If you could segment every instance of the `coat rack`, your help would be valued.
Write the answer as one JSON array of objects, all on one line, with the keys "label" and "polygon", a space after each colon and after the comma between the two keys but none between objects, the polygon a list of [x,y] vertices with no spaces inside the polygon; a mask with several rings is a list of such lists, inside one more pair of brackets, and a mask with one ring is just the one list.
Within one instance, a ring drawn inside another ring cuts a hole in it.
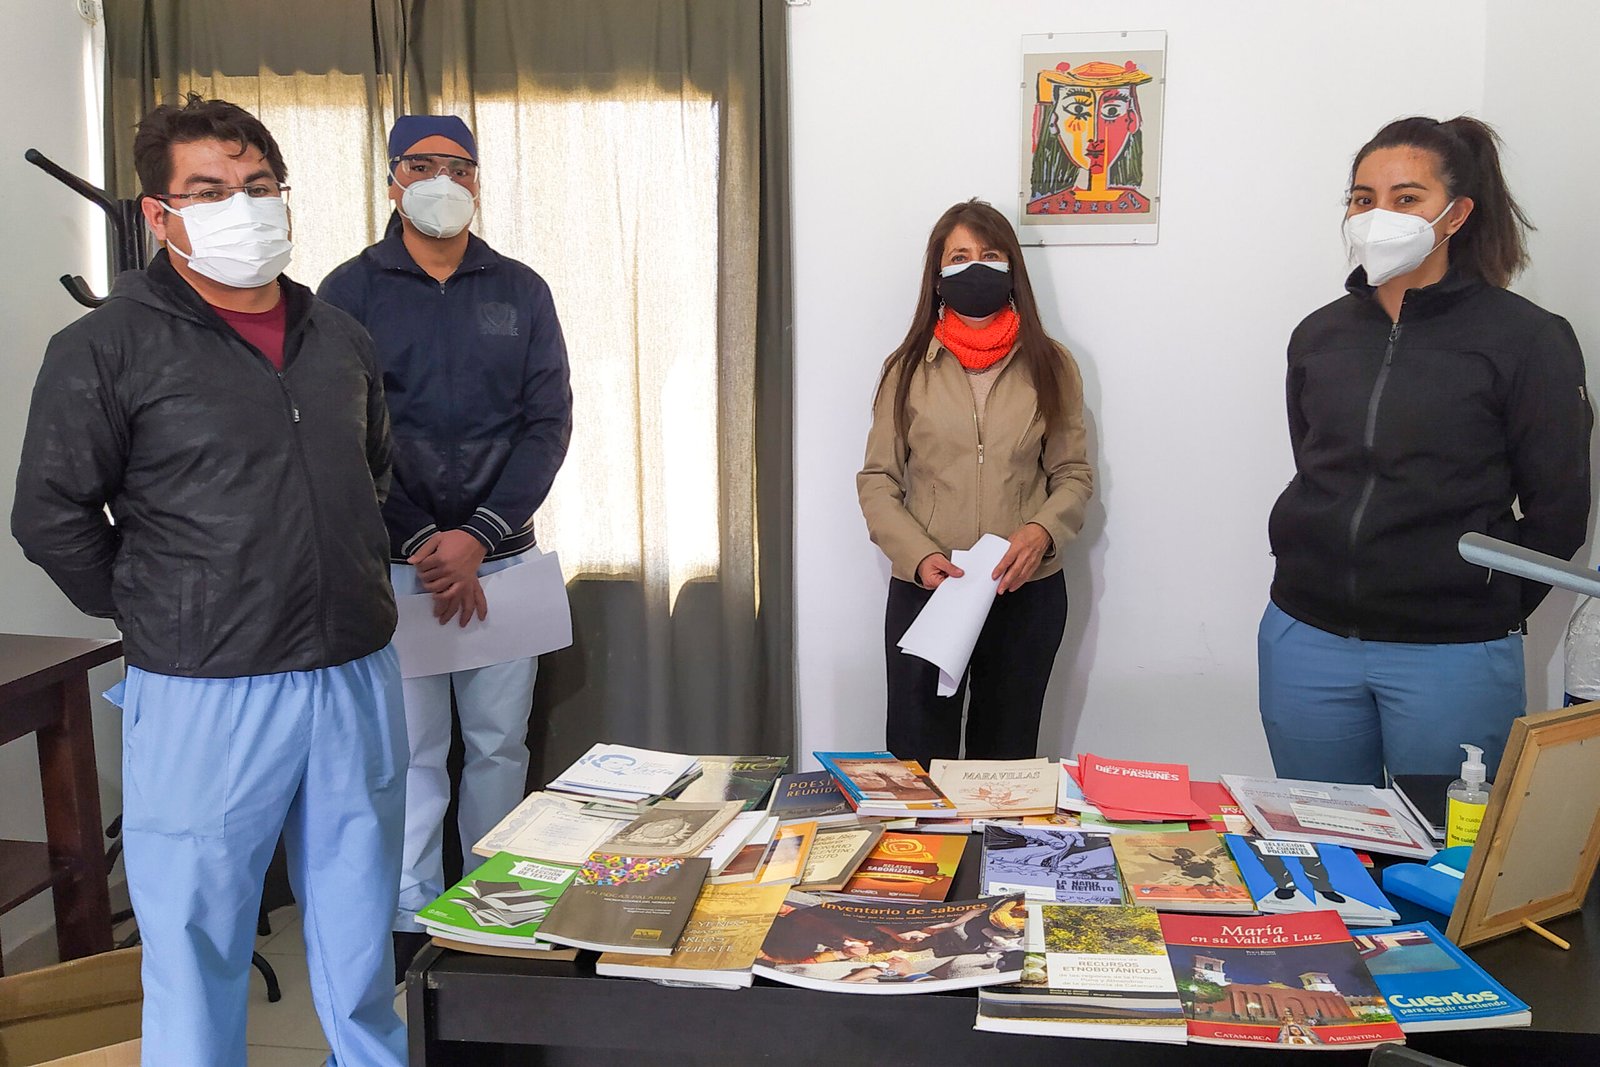
[{"label": "coat rack", "polygon": [[[138,200],[118,199],[60,166],[35,149],[29,148],[23,157],[74,191],[102,208],[108,215],[111,235],[110,252],[114,277],[126,270],[142,268],[146,261],[145,229]],[[93,295],[83,277],[75,275],[62,275],[59,281],[77,302],[88,308],[99,307],[106,298]]]}]

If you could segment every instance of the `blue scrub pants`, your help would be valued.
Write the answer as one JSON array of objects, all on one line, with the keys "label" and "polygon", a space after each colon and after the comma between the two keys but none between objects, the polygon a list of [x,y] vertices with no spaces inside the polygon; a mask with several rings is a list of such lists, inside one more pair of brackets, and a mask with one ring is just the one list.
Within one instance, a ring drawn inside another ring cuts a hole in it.
[{"label": "blue scrub pants", "polygon": [[1258,628],[1259,709],[1278,777],[1383,786],[1387,774],[1455,774],[1466,755],[1458,746],[1467,742],[1481,747],[1492,780],[1514,719],[1525,713],[1526,699],[1522,638],[1520,633],[1484,643],[1432,644],[1369,641],[1340,637],[1296,620],[1270,602]]},{"label": "blue scrub pants", "polygon": [[330,1050],[329,1067],[399,1067],[406,1062],[405,1026],[395,1012],[390,922],[400,862],[406,747],[397,656],[389,647],[360,659],[320,670],[223,679],[171,677],[129,667],[119,702],[123,709],[124,840],[128,884],[144,946],[142,1060],[145,1067],[245,1067],[246,1011],[254,939],[265,872],[282,831],[293,889],[301,907],[312,995]]},{"label": "blue scrub pants", "polygon": [[[477,864],[470,848],[526,796],[529,753],[526,742],[537,669],[536,656],[486,667],[440,675],[404,679],[404,704],[410,746],[403,859],[393,930],[420,931],[414,915],[443,893],[444,820],[450,799],[450,783],[446,764],[451,738],[451,696],[453,688],[464,744],[458,827],[464,864],[468,872]],[[423,593],[414,566],[391,565],[391,579],[397,595]],[[525,562],[521,556],[484,563],[477,572],[481,577]]]}]

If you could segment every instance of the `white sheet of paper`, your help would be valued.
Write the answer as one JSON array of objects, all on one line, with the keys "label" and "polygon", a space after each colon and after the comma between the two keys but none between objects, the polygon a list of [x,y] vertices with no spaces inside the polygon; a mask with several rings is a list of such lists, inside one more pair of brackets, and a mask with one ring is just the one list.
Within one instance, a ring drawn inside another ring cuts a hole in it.
[{"label": "white sheet of paper", "polygon": [[568,647],[573,642],[570,608],[557,554],[532,549],[524,562],[480,578],[488,608],[487,619],[475,618],[464,628],[457,618],[441,626],[432,613],[432,596],[426,593],[396,596],[399,619],[394,639],[403,677],[410,678],[448,673],[513,661]]},{"label": "white sheet of paper", "polygon": [[999,582],[990,576],[1010,546],[1008,541],[994,534],[986,534],[969,550],[955,550],[950,560],[964,572],[960,578],[947,578],[941,582],[899,642],[901,651],[929,661],[939,668],[938,695],[947,697],[955,693],[996,595]]}]

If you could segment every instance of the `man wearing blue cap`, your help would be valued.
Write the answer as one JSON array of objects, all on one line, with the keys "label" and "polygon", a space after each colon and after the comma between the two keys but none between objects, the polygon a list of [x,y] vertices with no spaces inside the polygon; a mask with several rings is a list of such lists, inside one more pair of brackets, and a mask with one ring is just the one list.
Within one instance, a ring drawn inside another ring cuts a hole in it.
[{"label": "man wearing blue cap", "polygon": [[[499,254],[468,230],[479,190],[476,143],[465,122],[453,116],[402,116],[389,134],[389,195],[396,209],[383,239],[331,272],[318,294],[364,323],[376,343],[393,423],[395,484],[383,508],[391,544],[391,577],[397,594],[429,593],[440,626],[486,617],[489,610],[479,578],[517,564],[535,544],[533,521],[565,456],[571,429],[571,397],[565,344],[548,284],[531,268]],[[465,748],[459,820],[463,854],[525,795],[529,752],[526,742],[537,663],[532,657],[478,669],[405,680],[404,697],[410,745],[404,856],[395,926],[397,975],[423,940],[414,915],[443,891],[443,819],[450,799],[446,759],[451,737],[451,698],[453,690]]]}]

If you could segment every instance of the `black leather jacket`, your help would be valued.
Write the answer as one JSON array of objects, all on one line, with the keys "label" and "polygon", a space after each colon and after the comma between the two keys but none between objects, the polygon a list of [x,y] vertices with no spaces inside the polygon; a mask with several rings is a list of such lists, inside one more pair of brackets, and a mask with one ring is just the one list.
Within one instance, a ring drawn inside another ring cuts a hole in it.
[{"label": "black leather jacket", "polygon": [[1589,439],[1593,420],[1580,347],[1568,322],[1517,295],[1453,270],[1437,284],[1406,293],[1397,323],[1390,323],[1359,268],[1348,281],[1348,295],[1312,314],[1295,330],[1288,353],[1288,416],[1297,473],[1273,508],[1268,529],[1277,563],[1271,598],[1285,613],[1331,633],[1381,641],[1431,643],[1481,642],[1500,638],[1521,625],[1549,588],[1469,564],[1458,554],[1457,541],[1466,531],[1478,532],[1569,559],[1587,536],[1590,501]]},{"label": "black leather jacket", "polygon": [[128,663],[159,674],[204,677],[233,677],[325,668],[383,649],[397,618],[387,570],[388,542],[379,506],[390,477],[388,418],[370,339],[356,322],[287,279],[281,280],[287,302],[286,369],[281,373],[227,325],[178,274],[162,251],[146,270],[121,274],[107,302],[52,338],[34,391],[18,475],[11,530],[28,558],[43,568],[81,611],[118,622]]}]

